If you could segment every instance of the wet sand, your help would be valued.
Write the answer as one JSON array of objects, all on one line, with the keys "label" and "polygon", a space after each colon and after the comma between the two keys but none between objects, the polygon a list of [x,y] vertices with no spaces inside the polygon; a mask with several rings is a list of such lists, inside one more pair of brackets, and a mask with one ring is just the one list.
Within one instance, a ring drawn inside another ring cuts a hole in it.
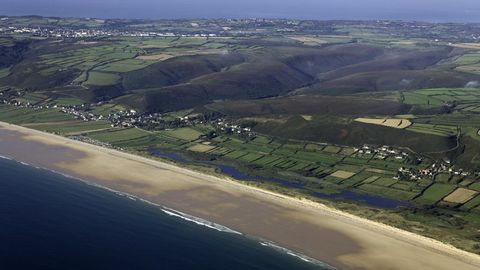
[{"label": "wet sand", "polygon": [[342,269],[460,269],[464,270],[480,269],[480,256],[462,251],[436,241],[378,223],[359,218],[309,201],[296,199],[251,187],[225,179],[192,171],[176,166],[109,149],[99,147],[36,131],[0,122],[0,155],[7,156],[33,165],[58,171],[143,198],[152,202],[218,223],[240,232],[272,241],[283,247],[296,251]]}]

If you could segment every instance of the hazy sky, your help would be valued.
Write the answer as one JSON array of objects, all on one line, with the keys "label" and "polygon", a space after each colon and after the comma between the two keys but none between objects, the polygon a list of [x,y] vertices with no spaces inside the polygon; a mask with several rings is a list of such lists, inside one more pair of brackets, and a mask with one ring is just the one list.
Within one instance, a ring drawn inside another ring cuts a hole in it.
[{"label": "hazy sky", "polygon": [[236,18],[245,17],[269,17],[316,19],[392,19],[438,21],[473,21],[480,22],[480,0],[0,0],[0,15],[39,15],[113,18],[111,17],[134,18],[193,18],[232,17]]}]

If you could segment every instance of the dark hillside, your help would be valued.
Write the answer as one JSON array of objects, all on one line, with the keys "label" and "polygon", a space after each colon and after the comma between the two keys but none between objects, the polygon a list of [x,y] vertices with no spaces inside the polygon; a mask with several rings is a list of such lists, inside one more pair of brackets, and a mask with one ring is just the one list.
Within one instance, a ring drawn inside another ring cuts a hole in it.
[{"label": "dark hillside", "polygon": [[377,91],[382,91],[403,90],[429,88],[449,87],[454,88],[463,87],[469,82],[479,80],[480,76],[452,71],[431,69],[425,70],[391,70],[367,72],[362,72],[356,73],[336,79],[322,82],[301,90],[302,93],[336,95],[346,95],[354,93]]},{"label": "dark hillside", "polygon": [[[335,45],[315,50],[309,49],[304,49],[296,54],[288,57],[282,61],[291,67],[306,73],[312,76],[317,76],[318,74],[354,64],[360,63],[371,60],[383,54],[383,49],[375,46],[363,44],[349,44],[345,45]],[[288,55],[288,49],[283,48],[280,52]]]},{"label": "dark hillside", "polygon": [[20,42],[16,42],[11,46],[0,46],[0,69],[3,68],[9,67],[17,63],[22,59],[24,54],[28,49],[30,42],[26,41],[18,41]]},{"label": "dark hillside", "polygon": [[384,53],[371,60],[346,66],[321,74],[318,81],[310,86],[299,90],[298,93],[313,94],[344,95],[361,92],[382,91],[443,87],[463,87],[469,82],[475,80],[479,80],[480,76],[440,68],[435,66],[440,61],[449,56],[451,52],[451,48],[438,48],[434,49],[411,50],[399,49],[385,49]]},{"label": "dark hillside", "polygon": [[350,115],[354,116],[373,115],[391,115],[407,113],[411,107],[391,100],[367,98],[363,98],[348,96],[343,97],[327,96],[293,96],[287,97],[258,100],[247,100],[219,102],[208,105],[208,108],[221,112],[227,115],[243,117],[249,116],[281,114],[282,115],[295,114],[318,115]]},{"label": "dark hillside", "polygon": [[154,64],[142,69],[126,73],[123,77],[122,85],[125,90],[143,89],[150,88],[156,88],[181,83],[202,75],[218,72],[227,67],[244,62],[244,58],[238,54],[226,54],[224,55],[202,55],[178,57]]},{"label": "dark hillside", "polygon": [[263,133],[290,139],[325,142],[343,145],[360,146],[364,144],[385,145],[389,145],[403,147],[408,147],[417,152],[428,152],[443,151],[451,148],[456,145],[455,138],[450,138],[432,135],[415,133],[406,130],[391,128],[375,125],[365,124],[346,119],[331,117],[326,118],[322,117],[308,121],[299,116],[296,116],[283,123],[276,121],[272,121],[264,123],[259,123],[255,128],[256,131]]},{"label": "dark hillside", "polygon": [[446,48],[442,49],[437,49],[429,51],[423,51],[399,49],[391,49],[387,50],[380,56],[373,60],[360,63],[341,68],[325,74],[322,76],[322,80],[329,81],[327,80],[332,80],[353,74],[389,70],[417,70],[424,69],[435,64],[449,55],[451,49]]},{"label": "dark hillside", "polygon": [[197,78],[188,83],[137,93],[127,99],[121,99],[120,101],[147,111],[167,111],[187,108],[193,106],[207,104],[214,100],[225,99],[252,99],[270,97],[285,93],[301,86],[311,81],[310,77],[289,67],[284,64],[276,62],[261,62],[259,63],[243,64],[227,71],[214,73]]}]

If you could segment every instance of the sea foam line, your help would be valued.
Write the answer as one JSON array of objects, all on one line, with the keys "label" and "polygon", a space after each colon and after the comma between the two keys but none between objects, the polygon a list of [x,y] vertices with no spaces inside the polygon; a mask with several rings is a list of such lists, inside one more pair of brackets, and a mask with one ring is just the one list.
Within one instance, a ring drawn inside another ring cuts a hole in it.
[{"label": "sea foam line", "polygon": [[284,253],[297,258],[303,261],[321,266],[321,267],[332,270],[336,270],[337,269],[327,264],[307,256],[300,253],[295,252],[288,249],[280,246],[272,242],[266,241],[260,241],[261,245],[266,247],[271,248],[279,252]]},{"label": "sea foam line", "polygon": [[6,156],[0,155],[0,159],[13,160],[12,158]]},{"label": "sea foam line", "polygon": [[237,231],[231,229],[225,226],[212,222],[206,220],[201,218],[186,214],[176,210],[171,209],[166,207],[162,207],[162,211],[168,215],[180,218],[184,220],[192,222],[198,225],[204,226],[218,231],[236,234],[243,235],[243,234]]}]

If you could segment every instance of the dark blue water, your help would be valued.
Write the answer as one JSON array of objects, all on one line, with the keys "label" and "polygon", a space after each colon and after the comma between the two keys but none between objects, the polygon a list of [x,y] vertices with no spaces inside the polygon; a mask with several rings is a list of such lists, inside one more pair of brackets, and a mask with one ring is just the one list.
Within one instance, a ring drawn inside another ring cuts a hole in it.
[{"label": "dark blue water", "polygon": [[394,209],[400,207],[414,207],[411,203],[382,197],[378,196],[360,193],[355,192],[347,190],[344,190],[339,193],[329,194],[320,193],[316,192],[312,194],[319,198],[330,199],[343,200],[363,203],[367,205],[385,209]]},{"label": "dark blue water", "polygon": [[[330,194],[326,194],[315,192],[311,194],[319,198],[328,199],[344,200],[352,202],[359,202],[370,206],[387,209],[394,209],[398,207],[409,207],[413,206],[410,203],[381,197],[367,194],[359,193],[347,190],[345,190],[338,193]],[[268,181],[276,183],[292,188],[301,188],[305,186],[301,183],[294,183],[284,180],[276,178],[270,178],[258,176],[251,175],[244,173],[240,171],[236,168],[232,166],[224,165],[219,165],[219,167],[223,173],[232,177],[239,180],[248,181],[260,180],[264,181]]]},{"label": "dark blue water", "polygon": [[213,230],[163,213],[160,208],[126,198],[100,188],[87,185],[82,182],[30,167],[8,160],[0,159],[0,269],[157,269],[237,269],[241,270],[260,269],[323,269],[318,266],[261,245],[257,241],[240,235]]},{"label": "dark blue water", "polygon": [[0,15],[38,15],[68,17],[132,18],[250,18],[254,17],[311,19],[324,20],[336,19],[355,20],[359,19],[363,20],[390,19],[431,21],[438,22],[480,22],[480,1],[476,0],[374,0],[337,0],[333,1],[307,0],[206,0],[199,1],[185,0],[139,0],[135,1],[121,0],[2,0],[0,6]]},{"label": "dark blue water", "polygon": [[182,162],[187,162],[187,161],[184,157],[179,154],[175,153],[165,152],[159,149],[155,149],[150,151],[150,154],[154,156],[162,158],[169,159],[173,161]]}]

